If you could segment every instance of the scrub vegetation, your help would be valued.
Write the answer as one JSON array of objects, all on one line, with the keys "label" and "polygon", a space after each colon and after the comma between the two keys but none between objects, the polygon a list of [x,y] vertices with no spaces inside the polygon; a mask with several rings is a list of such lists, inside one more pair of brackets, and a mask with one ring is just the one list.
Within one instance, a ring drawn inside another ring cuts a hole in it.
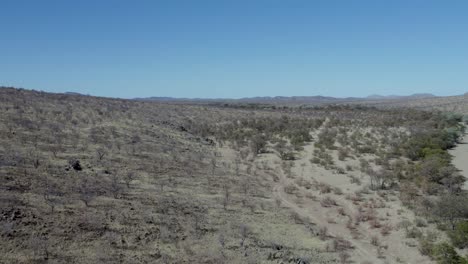
[{"label": "scrub vegetation", "polygon": [[448,150],[456,146],[464,137],[464,115],[402,106],[380,108],[358,104],[282,106],[250,103],[211,103],[149,102],[66,94],[55,94],[4,87],[0,91],[0,263],[371,263],[467,263],[468,231],[468,197],[464,188],[465,178],[454,166]]}]

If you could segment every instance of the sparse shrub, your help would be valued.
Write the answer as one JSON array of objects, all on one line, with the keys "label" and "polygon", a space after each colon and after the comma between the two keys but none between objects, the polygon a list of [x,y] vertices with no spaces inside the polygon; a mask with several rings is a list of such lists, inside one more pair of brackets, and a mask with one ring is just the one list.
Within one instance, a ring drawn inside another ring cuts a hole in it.
[{"label": "sparse shrub", "polygon": [[408,229],[406,233],[406,237],[409,238],[420,238],[422,235],[422,233],[420,229],[416,227],[412,227]]},{"label": "sparse shrub", "polygon": [[362,184],[360,179],[354,176],[350,175],[349,174],[351,184],[352,183],[357,183],[355,184],[360,185]]},{"label": "sparse shrub", "polygon": [[320,164],[321,162],[320,158],[316,157],[313,157],[310,161],[311,163],[316,164]]},{"label": "sparse shrub", "polygon": [[374,218],[369,221],[371,222],[369,222],[371,227],[374,228],[380,228],[382,226],[379,220],[380,219]]},{"label": "sparse shrub", "polygon": [[335,200],[330,197],[326,196],[328,197],[324,197],[320,202],[320,204],[324,207],[329,207],[336,206],[337,204]]},{"label": "sparse shrub", "polygon": [[342,195],[343,193],[344,192],[340,189],[342,188],[336,187],[333,188],[333,193],[336,195]]},{"label": "sparse shrub", "polygon": [[298,191],[298,187],[294,184],[290,184],[284,187],[284,191],[288,194],[293,194],[297,192]]},{"label": "sparse shrub", "polygon": [[399,222],[397,226],[398,228],[402,228],[407,232],[409,232],[409,228],[414,225],[413,224],[411,221],[407,220],[402,220],[404,221]]},{"label": "sparse shrub", "polygon": [[389,235],[392,230],[392,226],[389,224],[385,224],[382,226],[381,233],[384,237],[385,236]]},{"label": "sparse shrub", "polygon": [[337,167],[336,171],[337,171],[338,174],[345,174],[346,173],[345,169],[341,167]]},{"label": "sparse shrub", "polygon": [[426,227],[427,225],[426,221],[424,219],[420,218],[416,218],[415,221],[415,225],[418,227]]},{"label": "sparse shrub", "polygon": [[337,133],[337,130],[335,129],[331,129],[325,128],[318,136],[318,141],[317,143],[326,147],[329,149],[333,149]]},{"label": "sparse shrub", "polygon": [[340,161],[344,161],[347,158],[348,154],[348,150],[345,148],[340,148],[338,151],[338,158]]},{"label": "sparse shrub", "polygon": [[347,215],[345,209],[342,207],[341,207],[337,209],[338,214],[343,216]]},{"label": "sparse shrub", "polygon": [[348,252],[344,251],[340,252],[339,255],[340,263],[345,264],[350,263],[350,260],[351,256]]},{"label": "sparse shrub", "polygon": [[379,246],[377,249],[377,255],[379,259],[384,259],[386,258],[385,253],[384,251],[385,247]]},{"label": "sparse shrub", "polygon": [[276,198],[275,201],[276,207],[279,208],[280,208],[282,203],[281,199]]},{"label": "sparse shrub", "polygon": [[304,222],[304,221],[300,215],[296,212],[293,212],[291,215],[292,218],[296,224],[303,224]]},{"label": "sparse shrub", "polygon": [[328,228],[325,226],[321,226],[323,227],[320,227],[318,231],[318,235],[321,240],[326,240],[326,239],[328,236]]},{"label": "sparse shrub", "polygon": [[340,252],[349,250],[353,248],[351,242],[341,237],[338,237],[333,240],[333,247],[335,250]]},{"label": "sparse shrub", "polygon": [[308,181],[303,178],[300,178],[295,181],[298,186],[301,186],[309,190],[310,189],[312,188],[312,183]]},{"label": "sparse shrub", "polygon": [[309,199],[314,201],[317,200],[317,197],[311,193],[307,192],[309,193],[306,193],[305,197],[307,197]]},{"label": "sparse shrub", "polygon": [[318,185],[320,192],[320,194],[324,194],[329,193],[332,191],[332,187],[328,184],[324,183],[319,183]]},{"label": "sparse shrub", "polygon": [[351,216],[348,216],[348,220],[346,226],[348,229],[353,230],[355,229],[355,224],[354,226],[353,220]]}]

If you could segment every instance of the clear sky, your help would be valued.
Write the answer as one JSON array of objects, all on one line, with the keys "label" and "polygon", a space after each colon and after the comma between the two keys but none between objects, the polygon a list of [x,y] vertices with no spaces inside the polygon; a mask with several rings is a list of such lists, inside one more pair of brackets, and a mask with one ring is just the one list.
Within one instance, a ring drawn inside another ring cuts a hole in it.
[{"label": "clear sky", "polygon": [[193,97],[230,97],[312,95],[322,95],[342,97],[375,94],[407,94],[427,92],[442,95],[462,94],[468,91],[468,0],[325,0],[321,1],[307,0],[166,0],[131,1],[111,0],[0,0],[0,85],[56,92],[72,91],[96,95],[128,98],[154,96]]}]

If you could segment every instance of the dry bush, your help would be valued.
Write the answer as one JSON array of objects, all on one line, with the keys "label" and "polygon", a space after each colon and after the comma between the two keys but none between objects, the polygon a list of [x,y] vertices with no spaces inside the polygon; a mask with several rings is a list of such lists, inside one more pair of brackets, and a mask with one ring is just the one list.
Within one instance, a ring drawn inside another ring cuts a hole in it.
[{"label": "dry bush", "polygon": [[291,212],[291,217],[297,225],[298,224],[304,224],[304,221],[301,215],[300,216],[297,212],[293,212],[292,214]]},{"label": "dry bush", "polygon": [[333,188],[333,193],[336,195],[342,195],[343,193],[344,192],[340,189],[342,188],[336,187]]},{"label": "dry bush", "polygon": [[311,200],[316,201],[317,199],[317,197],[311,193],[307,192],[305,195],[305,197],[306,197]]},{"label": "dry bush", "polygon": [[412,228],[408,228],[406,232],[406,237],[409,238],[420,238],[423,234],[421,230],[419,228],[415,227],[410,227]]},{"label": "dry bush", "polygon": [[355,229],[351,229],[351,235],[353,239],[361,239],[363,236],[357,228],[353,228]]},{"label": "dry bush", "polygon": [[350,182],[352,183],[356,183],[354,184],[360,185],[362,184],[361,180],[357,177],[352,175],[348,175],[350,178]]},{"label": "dry bush", "polygon": [[323,207],[331,207],[336,206],[338,205],[336,201],[332,198],[328,196],[326,197],[324,197],[320,202],[320,203],[322,206]]},{"label": "dry bush", "polygon": [[420,218],[416,218],[414,221],[414,222],[417,228],[418,227],[427,227],[427,223],[424,219]]},{"label": "dry bush", "polygon": [[340,148],[338,151],[338,158],[340,161],[344,161],[348,156],[349,154],[349,150],[345,148]]},{"label": "dry bush", "polygon": [[371,239],[370,243],[374,246],[378,247],[380,245],[380,241],[378,237],[379,236],[375,236],[375,235],[371,237]]},{"label": "dry bush", "polygon": [[308,181],[303,178],[298,178],[300,179],[296,179],[295,183],[299,186],[309,190],[310,189],[311,189],[313,185],[312,184],[312,183]]},{"label": "dry bush", "polygon": [[328,228],[325,226],[323,226],[318,229],[318,235],[321,240],[326,240],[328,237]]},{"label": "dry bush", "polygon": [[346,170],[344,168],[340,167],[336,167],[336,173],[339,174],[346,174]]},{"label": "dry bush", "polygon": [[384,236],[386,236],[390,234],[393,229],[393,228],[390,224],[386,223],[388,224],[384,224],[381,229],[381,232],[380,233]]},{"label": "dry bush", "polygon": [[354,248],[351,243],[351,242],[341,237],[338,237],[334,239],[332,243],[333,243],[333,247],[335,250],[340,252],[349,250]]},{"label": "dry bush", "polygon": [[348,252],[344,251],[340,252],[339,255],[340,263],[345,264],[347,264],[351,262],[351,256]]},{"label": "dry bush", "polygon": [[362,197],[361,195],[351,194],[346,194],[345,198],[348,200],[352,201],[353,203],[353,204],[357,205],[362,201]]},{"label": "dry bush", "polygon": [[299,190],[297,186],[294,184],[290,184],[284,187],[284,191],[288,194],[294,194]]},{"label": "dry bush", "polygon": [[351,216],[348,216],[348,218],[346,226],[349,230],[353,230],[357,228],[355,226],[353,220]]},{"label": "dry bush", "polygon": [[320,194],[324,194],[329,193],[332,191],[332,187],[329,184],[321,182],[319,184],[318,182],[318,187],[320,191]]},{"label": "dry bush", "polygon": [[404,232],[409,232],[410,227],[414,226],[412,225],[414,224],[410,221],[406,219],[404,220],[403,220],[397,224],[397,228],[399,229],[403,229],[406,231]]},{"label": "dry bush", "polygon": [[347,214],[344,208],[342,207],[341,207],[337,209],[338,214],[342,216],[347,216]]},{"label": "dry bush", "polygon": [[385,250],[384,250],[385,248],[381,246],[380,245],[377,249],[377,254],[378,258],[383,259],[387,258],[386,257],[385,254]]},{"label": "dry bush", "polygon": [[277,198],[275,200],[275,204],[277,208],[280,208],[282,203],[282,200]]},{"label": "dry bush", "polygon": [[382,227],[381,223],[380,223],[379,219],[375,218],[371,220],[370,219],[369,223],[372,228],[378,228]]}]

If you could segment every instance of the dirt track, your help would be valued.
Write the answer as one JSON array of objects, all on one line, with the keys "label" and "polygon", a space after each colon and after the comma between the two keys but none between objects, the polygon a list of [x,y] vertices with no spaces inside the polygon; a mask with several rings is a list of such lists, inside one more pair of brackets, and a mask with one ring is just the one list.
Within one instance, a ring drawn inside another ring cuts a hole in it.
[{"label": "dirt track", "polygon": [[[458,168],[463,176],[468,179],[468,134],[466,134],[461,143],[454,148],[455,149],[450,150],[450,154],[454,156],[453,160],[453,164]],[[466,181],[464,186],[464,190],[468,190],[468,180]]]},{"label": "dirt track", "polygon": [[[329,225],[326,220],[319,217],[315,214],[309,212],[301,208],[296,204],[288,199],[287,195],[284,191],[284,187],[286,186],[286,178],[282,174],[280,180],[274,188],[274,194],[277,199],[281,200],[283,206],[287,207],[298,214],[302,217],[305,217],[322,226],[327,226]],[[344,235],[349,233],[343,226],[342,230],[330,230],[331,228],[328,229],[329,235],[333,237],[342,237],[346,239],[351,243],[354,248],[354,252],[350,252],[361,261],[370,261],[373,263],[382,263],[382,261],[377,258],[374,253],[369,251],[365,246],[360,245],[359,241],[353,240],[350,236]]]}]

